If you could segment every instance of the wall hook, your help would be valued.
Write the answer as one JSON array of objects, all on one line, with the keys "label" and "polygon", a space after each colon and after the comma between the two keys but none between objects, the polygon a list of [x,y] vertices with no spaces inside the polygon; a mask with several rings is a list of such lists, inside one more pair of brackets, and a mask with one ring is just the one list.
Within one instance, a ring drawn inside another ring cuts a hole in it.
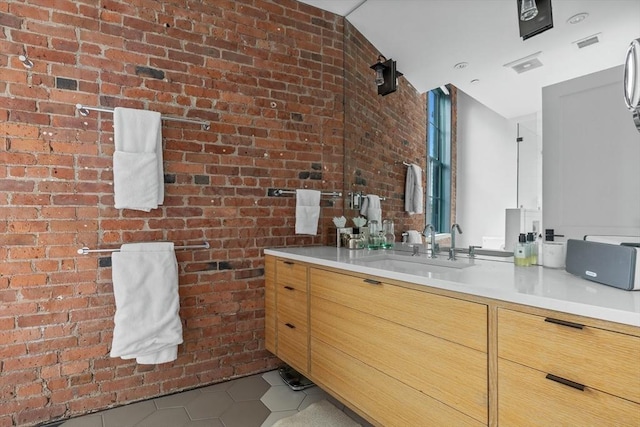
[{"label": "wall hook", "polygon": [[25,68],[29,69],[33,68],[34,64],[26,55],[19,55],[18,58],[22,63]]}]

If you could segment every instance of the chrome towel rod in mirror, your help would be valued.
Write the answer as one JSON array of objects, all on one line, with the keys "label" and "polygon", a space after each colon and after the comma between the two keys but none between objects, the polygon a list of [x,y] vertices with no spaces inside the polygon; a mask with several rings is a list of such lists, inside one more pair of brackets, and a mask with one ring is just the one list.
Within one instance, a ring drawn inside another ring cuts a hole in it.
[{"label": "chrome towel rod in mirror", "polygon": [[[204,130],[210,130],[210,122],[197,119],[186,118],[184,117],[168,116],[162,115],[161,118],[163,120],[168,120],[186,123],[191,123],[200,124]],[[89,111],[97,111],[102,112],[113,113],[114,109],[110,107],[95,107],[87,106],[80,104],[76,104],[76,108],[81,116],[85,117],[89,115]]]},{"label": "chrome towel rod in mirror", "polygon": [[[285,195],[295,195],[297,191],[293,190],[277,189],[270,188],[267,193],[267,196],[273,196],[277,197]],[[321,192],[321,196],[326,197],[330,197],[334,198],[341,197],[343,193],[339,192],[334,192]]]},{"label": "chrome towel rod in mirror", "polygon": [[[119,252],[120,250],[119,248],[115,249],[89,249],[88,247],[84,247],[77,250],[78,254],[86,255],[87,254],[92,253],[109,252],[107,253]],[[210,248],[209,242],[205,242],[200,245],[195,245],[175,246],[174,248],[175,250],[198,249],[206,249]]]}]

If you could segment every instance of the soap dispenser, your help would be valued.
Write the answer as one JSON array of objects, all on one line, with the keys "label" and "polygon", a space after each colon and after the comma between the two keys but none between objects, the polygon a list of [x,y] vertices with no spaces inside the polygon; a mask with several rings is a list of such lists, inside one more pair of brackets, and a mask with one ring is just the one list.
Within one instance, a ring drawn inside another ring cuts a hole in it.
[{"label": "soap dispenser", "polygon": [[529,266],[530,264],[529,254],[527,248],[526,236],[523,232],[519,236],[514,252],[514,262],[516,266]]}]

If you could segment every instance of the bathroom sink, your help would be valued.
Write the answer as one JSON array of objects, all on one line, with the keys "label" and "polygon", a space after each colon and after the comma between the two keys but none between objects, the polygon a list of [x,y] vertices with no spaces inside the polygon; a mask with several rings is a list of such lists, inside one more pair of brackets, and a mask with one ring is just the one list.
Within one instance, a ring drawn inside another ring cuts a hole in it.
[{"label": "bathroom sink", "polygon": [[430,273],[449,273],[472,266],[468,259],[455,261],[447,260],[445,254],[444,258],[429,258],[423,255],[413,256],[409,255],[389,254],[382,254],[364,257],[360,259],[352,260],[353,263],[369,267],[421,275],[426,275]]}]

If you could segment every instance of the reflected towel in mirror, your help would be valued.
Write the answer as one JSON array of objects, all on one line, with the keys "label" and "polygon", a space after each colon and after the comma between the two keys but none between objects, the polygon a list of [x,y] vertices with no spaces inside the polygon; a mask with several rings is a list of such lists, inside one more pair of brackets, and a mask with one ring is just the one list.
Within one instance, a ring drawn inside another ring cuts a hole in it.
[{"label": "reflected towel in mirror", "polygon": [[407,172],[405,184],[405,211],[410,215],[424,213],[423,204],[424,196],[422,182],[422,168],[416,164],[412,164],[407,167]]}]

